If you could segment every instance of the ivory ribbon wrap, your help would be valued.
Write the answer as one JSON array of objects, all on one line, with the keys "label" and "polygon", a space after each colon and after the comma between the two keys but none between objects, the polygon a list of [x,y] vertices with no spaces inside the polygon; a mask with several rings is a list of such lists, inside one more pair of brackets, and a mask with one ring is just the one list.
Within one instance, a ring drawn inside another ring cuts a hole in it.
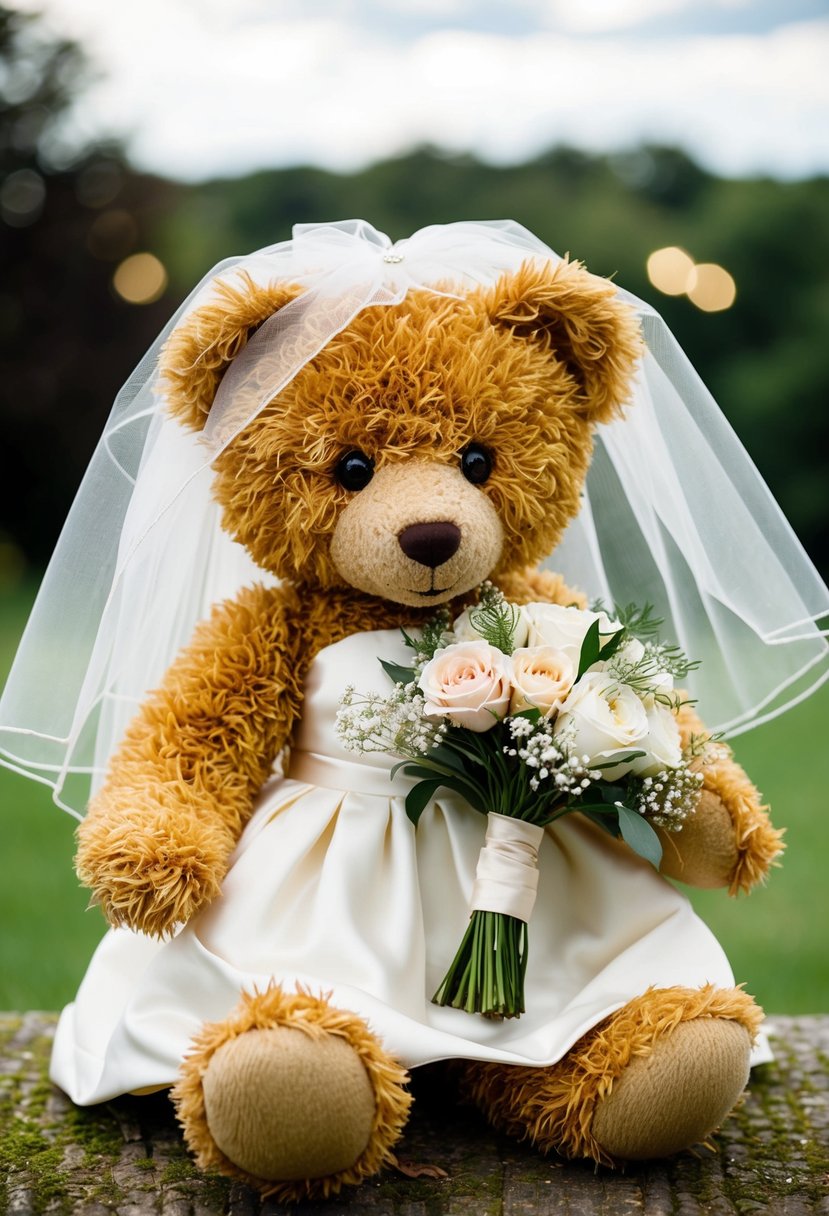
[{"label": "ivory ribbon wrap", "polygon": [[471,896],[471,911],[492,911],[512,916],[528,923],[535,903],[538,883],[538,849],[544,834],[543,827],[491,812],[488,816],[488,822],[485,845],[480,854]]}]

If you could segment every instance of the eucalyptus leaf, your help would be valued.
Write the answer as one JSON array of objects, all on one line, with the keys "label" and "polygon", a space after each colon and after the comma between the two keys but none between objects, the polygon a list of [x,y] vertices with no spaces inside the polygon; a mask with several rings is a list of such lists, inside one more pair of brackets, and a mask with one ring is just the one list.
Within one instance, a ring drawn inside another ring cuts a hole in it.
[{"label": "eucalyptus leaf", "polygon": [[612,767],[618,764],[646,755],[645,751],[641,750],[629,750],[611,754],[610,756],[603,758],[601,762],[588,765],[587,770],[592,771]]},{"label": "eucalyptus leaf", "polygon": [[390,773],[390,779],[393,780],[398,773],[411,763],[411,759],[403,759],[392,766]]},{"label": "eucalyptus leaf", "polygon": [[395,663],[380,659],[379,661],[383,669],[390,678],[393,683],[407,685],[413,682],[415,678],[415,672],[413,668],[408,668]]},{"label": "eucalyptus leaf", "polygon": [[578,804],[573,808],[579,812],[591,816],[614,817],[619,807],[606,802],[604,803],[592,803]]},{"label": "eucalyptus leaf", "polygon": [[436,780],[423,780],[413,787],[406,796],[405,807],[407,816],[416,828],[426,806],[442,783],[441,779]]},{"label": "eucalyptus leaf", "polygon": [[619,826],[623,839],[632,849],[658,869],[662,856],[662,846],[656,833],[648,821],[639,813],[623,805],[617,807],[619,819]]},{"label": "eucalyptus leaf", "polygon": [[436,772],[443,780],[443,774],[434,768],[411,761],[407,761],[401,766],[396,766],[396,768],[402,767],[404,775],[426,779],[428,780],[437,779]]},{"label": "eucalyptus leaf", "polygon": [[597,805],[593,806],[580,807],[579,810],[592,822],[596,824],[614,838],[618,838],[620,834],[618,815],[613,813],[616,808]]},{"label": "eucalyptus leaf", "polygon": [[603,802],[616,805],[624,800],[626,789],[622,786],[604,783],[597,783],[600,796]]},{"label": "eucalyptus leaf", "polygon": [[428,781],[436,781],[438,785],[454,791],[461,795],[475,810],[486,813],[490,808],[484,804],[484,796],[479,787],[470,780],[459,775],[445,774],[434,768],[407,761],[401,766],[405,775]]},{"label": "eucalyptus leaf", "polygon": [[577,677],[577,682],[587,670],[599,659],[600,651],[600,636],[598,620],[593,620],[583,640],[580,653]]},{"label": "eucalyptus leaf", "polygon": [[614,633],[611,637],[601,648],[598,656],[600,661],[605,661],[614,655],[621,645],[625,635],[625,629],[621,629]]}]

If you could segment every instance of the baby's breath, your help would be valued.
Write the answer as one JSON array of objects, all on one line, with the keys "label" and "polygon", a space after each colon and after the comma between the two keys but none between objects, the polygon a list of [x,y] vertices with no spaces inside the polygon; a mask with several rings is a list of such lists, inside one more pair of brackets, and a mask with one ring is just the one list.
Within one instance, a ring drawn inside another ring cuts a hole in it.
[{"label": "baby's breath", "polygon": [[650,822],[671,831],[680,831],[684,822],[695,808],[703,779],[702,774],[691,766],[691,759],[685,756],[678,766],[638,780],[635,787],[634,809],[647,816]]},{"label": "baby's breath", "polygon": [[346,687],[335,720],[335,731],[345,750],[360,753],[377,752],[413,758],[427,753],[441,742],[447,729],[443,722],[434,722],[425,716],[425,699],[413,683],[406,685],[396,684],[391,696],[384,697],[372,692],[357,694],[353,686]]},{"label": "baby's breath", "polygon": [[506,720],[512,741],[502,749],[507,756],[520,760],[532,772],[528,783],[534,793],[546,785],[546,791],[553,792],[564,799],[581,797],[592,784],[595,775],[586,767],[589,762],[589,756],[577,756],[570,748],[565,731],[554,736],[548,722],[543,719],[534,722],[529,718],[519,716]]}]

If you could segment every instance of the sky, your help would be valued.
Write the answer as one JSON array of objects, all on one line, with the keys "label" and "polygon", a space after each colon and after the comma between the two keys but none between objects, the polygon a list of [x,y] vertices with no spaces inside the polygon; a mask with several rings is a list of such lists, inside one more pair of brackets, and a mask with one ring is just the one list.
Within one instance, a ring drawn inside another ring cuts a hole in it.
[{"label": "sky", "polygon": [[425,143],[474,154],[496,164],[517,163],[561,142],[598,152],[629,148],[644,141],[679,144],[714,171],[733,176],[760,173],[789,178],[829,172],[829,0],[170,0],[17,0],[17,9],[42,11],[53,29],[81,41],[98,75],[78,107],[74,122],[86,133],[125,136],[134,161],[142,168],[186,180],[239,175],[255,169],[307,163],[345,172]]}]

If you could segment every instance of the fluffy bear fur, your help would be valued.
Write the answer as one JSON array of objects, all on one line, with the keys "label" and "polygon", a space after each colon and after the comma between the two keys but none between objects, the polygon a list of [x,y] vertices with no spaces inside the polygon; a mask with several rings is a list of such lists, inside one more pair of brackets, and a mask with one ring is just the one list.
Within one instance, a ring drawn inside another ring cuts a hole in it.
[{"label": "fluffy bear fur", "polygon": [[[366,308],[235,438],[215,461],[215,488],[225,527],[280,584],[275,588],[252,587],[212,612],[133,723],[79,832],[78,871],[111,922],[165,936],[214,898],[256,795],[299,723],[307,666],[324,646],[365,629],[418,626],[442,601],[458,612],[485,578],[494,578],[512,600],[584,604],[581,594],[532,565],[551,551],[575,512],[591,456],[593,428],[623,408],[641,341],[636,320],[609,284],[566,262],[550,269],[533,264],[461,299],[414,291],[397,306]],[[498,1125],[547,1147],[613,1162],[591,1130],[597,1106],[624,1076],[627,1109],[636,1108],[637,1074],[630,1064],[656,1052],[669,1072],[690,1048],[675,1027],[705,1019],[725,1044],[737,1023],[750,1041],[760,1014],[742,992],[648,992],[593,1031],[550,1071],[479,1066],[469,1069],[468,1092]],[[202,1084],[214,1053],[242,1032],[300,1022],[305,1033],[344,1035],[339,1013],[319,1001],[310,1014],[301,1000],[274,994],[244,1003],[239,1013],[200,1034],[176,1091],[180,1112],[198,1159],[285,1197],[331,1193],[381,1167],[406,1117],[404,1079],[364,1027],[350,1025],[346,1037],[365,1064],[378,1103],[371,1141],[360,1158],[312,1187],[308,1180],[263,1180],[225,1156],[210,1129]],[[702,758],[704,792],[695,818],[665,845],[664,872],[699,885],[745,890],[764,877],[781,847],[757,792],[724,746],[713,743]],[[242,274],[172,332],[162,359],[170,408],[183,425],[197,432],[204,424],[224,372],[261,323],[297,295],[290,283],[261,287]],[[401,558],[394,541],[401,526],[446,520],[447,504],[464,518],[470,536],[447,565],[447,587],[425,586],[414,562]],[[339,484],[334,469],[344,453],[358,448],[374,462],[373,490],[363,498]],[[488,481],[473,487],[459,473],[459,454],[472,442],[488,448],[494,464]],[[723,1113],[721,1093],[698,1116],[709,1131]],[[680,719],[685,735],[705,731],[687,706]],[[744,1061],[737,1050],[732,1072],[739,1092]]]}]

